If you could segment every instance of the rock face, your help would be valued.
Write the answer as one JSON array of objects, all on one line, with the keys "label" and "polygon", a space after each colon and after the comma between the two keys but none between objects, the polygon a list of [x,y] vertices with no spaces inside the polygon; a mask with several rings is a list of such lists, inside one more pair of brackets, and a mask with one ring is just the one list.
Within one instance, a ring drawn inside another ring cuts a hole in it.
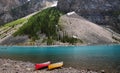
[{"label": "rock face", "polygon": [[[11,20],[12,20],[12,16],[10,15],[9,10],[16,7],[21,5],[23,3],[18,0],[0,0],[0,24],[2,24]],[[24,1],[25,1],[26,0],[24,0]]]},{"label": "rock face", "polygon": [[2,13],[11,9],[12,8],[19,6],[21,3],[20,4],[19,0],[0,0],[0,13]]},{"label": "rock face", "polygon": [[53,1],[57,1],[55,0],[0,0],[0,25],[1,25],[10,21],[17,19],[21,17],[23,17],[29,14],[39,10],[44,7],[46,6],[46,2],[49,3],[47,2],[52,3]]},{"label": "rock face", "polygon": [[82,16],[95,23],[102,24],[108,24],[114,26],[119,32],[120,30],[120,21],[119,23],[120,19],[119,17],[120,15],[120,0],[58,0],[58,8],[63,11],[66,12],[74,11],[81,16]]}]

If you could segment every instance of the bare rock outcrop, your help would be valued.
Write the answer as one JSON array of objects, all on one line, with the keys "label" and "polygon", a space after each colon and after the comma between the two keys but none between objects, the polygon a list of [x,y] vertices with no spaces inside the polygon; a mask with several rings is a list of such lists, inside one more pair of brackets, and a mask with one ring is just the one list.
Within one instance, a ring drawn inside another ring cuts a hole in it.
[{"label": "bare rock outcrop", "polygon": [[119,3],[120,5],[120,0],[88,0],[90,1],[86,0],[59,0],[58,3],[58,8],[63,11],[66,12],[74,11],[78,13],[78,14],[83,16],[94,22],[98,22],[101,23],[105,22],[105,16],[108,16],[101,13],[103,13],[111,11],[120,11],[120,7]]}]

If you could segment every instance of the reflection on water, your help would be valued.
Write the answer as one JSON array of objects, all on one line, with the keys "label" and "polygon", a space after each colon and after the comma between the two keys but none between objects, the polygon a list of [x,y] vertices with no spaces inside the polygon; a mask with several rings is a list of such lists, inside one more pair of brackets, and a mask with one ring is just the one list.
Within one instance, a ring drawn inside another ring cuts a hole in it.
[{"label": "reflection on water", "polygon": [[[64,61],[65,62],[65,66],[68,67],[74,67],[78,69],[90,68],[93,69],[98,69],[103,70],[101,69],[112,71],[117,70],[120,66],[120,45],[115,45],[111,46],[80,46],[82,47],[78,46],[74,46],[64,47],[65,46],[57,47],[2,47],[1,45],[0,53],[0,57],[3,58],[8,58],[16,60],[28,61],[32,62],[37,63],[48,61],[56,62],[60,61]],[[6,49],[1,49],[3,48],[8,48]]]}]

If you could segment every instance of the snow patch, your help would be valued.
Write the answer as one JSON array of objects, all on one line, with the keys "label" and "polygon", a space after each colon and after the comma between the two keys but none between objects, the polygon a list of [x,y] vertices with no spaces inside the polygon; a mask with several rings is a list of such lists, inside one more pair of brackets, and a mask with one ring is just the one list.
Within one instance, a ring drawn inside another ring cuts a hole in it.
[{"label": "snow patch", "polygon": [[53,7],[57,6],[58,1],[54,1],[53,4],[53,5],[50,6]]},{"label": "snow patch", "polygon": [[73,35],[73,38],[77,38],[77,36]]},{"label": "snow patch", "polygon": [[68,15],[68,16],[76,13],[73,11],[66,14]]},{"label": "snow patch", "polygon": [[26,0],[29,2],[31,0]]}]

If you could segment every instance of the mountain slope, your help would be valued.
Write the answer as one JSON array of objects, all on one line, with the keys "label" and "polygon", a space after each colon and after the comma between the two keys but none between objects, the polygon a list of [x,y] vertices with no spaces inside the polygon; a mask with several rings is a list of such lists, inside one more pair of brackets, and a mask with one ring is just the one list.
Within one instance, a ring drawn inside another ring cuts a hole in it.
[{"label": "mountain slope", "polygon": [[69,15],[65,15],[60,18],[61,26],[62,24],[64,32],[66,32],[69,36],[73,37],[71,36],[76,36],[76,38],[78,38],[84,41],[85,43],[90,44],[100,44],[113,43],[116,41],[112,38],[113,34],[107,30],[98,25],[91,22],[78,15],[74,13],[75,14]]},{"label": "mountain slope", "polygon": [[3,26],[0,27],[0,43],[4,41],[4,40],[8,38],[16,31],[28,20],[26,18],[22,18],[20,19],[19,19],[15,21],[8,23]]}]

